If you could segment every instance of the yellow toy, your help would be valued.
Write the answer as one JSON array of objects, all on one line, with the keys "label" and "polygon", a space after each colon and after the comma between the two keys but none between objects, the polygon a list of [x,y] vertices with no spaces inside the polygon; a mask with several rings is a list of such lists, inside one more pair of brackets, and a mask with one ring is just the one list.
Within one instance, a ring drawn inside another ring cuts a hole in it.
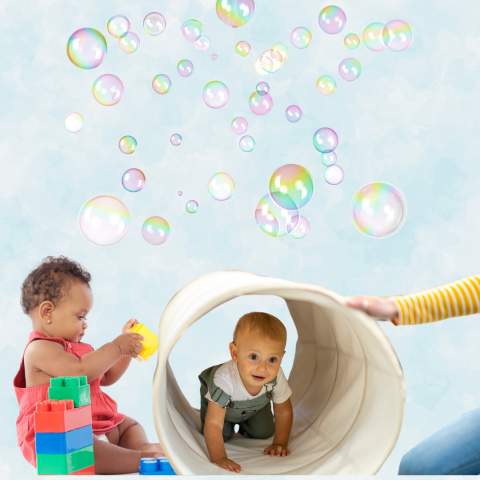
[{"label": "yellow toy", "polygon": [[142,324],[136,324],[131,328],[131,332],[138,333],[146,339],[142,341],[143,347],[140,353],[136,359],[141,362],[145,361],[157,351],[158,347],[158,337],[151,331],[147,327]]}]

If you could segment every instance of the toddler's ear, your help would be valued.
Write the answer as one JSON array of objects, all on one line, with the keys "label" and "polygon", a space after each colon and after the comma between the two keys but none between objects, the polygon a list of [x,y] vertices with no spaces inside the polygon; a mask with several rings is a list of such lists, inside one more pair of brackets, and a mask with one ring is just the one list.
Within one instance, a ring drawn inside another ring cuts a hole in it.
[{"label": "toddler's ear", "polygon": [[229,344],[229,348],[232,360],[235,362],[239,361],[238,360],[237,348],[234,342],[232,342]]}]

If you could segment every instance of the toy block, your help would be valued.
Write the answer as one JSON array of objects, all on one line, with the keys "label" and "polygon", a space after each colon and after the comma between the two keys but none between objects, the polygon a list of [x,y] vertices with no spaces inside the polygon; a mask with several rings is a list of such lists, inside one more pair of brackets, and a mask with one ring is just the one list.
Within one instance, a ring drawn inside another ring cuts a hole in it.
[{"label": "toy block", "polygon": [[94,465],[92,465],[90,466],[85,468],[71,473],[67,475],[95,475],[95,472]]},{"label": "toy block", "polygon": [[66,454],[83,448],[93,444],[92,425],[88,425],[78,429],[63,433],[36,433],[35,436],[36,454]]},{"label": "toy block", "polygon": [[63,377],[51,378],[50,383],[50,387],[48,390],[49,400],[56,400],[73,399],[74,405],[76,408],[91,404],[90,393],[90,385],[87,384],[87,377],[83,376],[77,377]]},{"label": "toy block", "polygon": [[72,399],[58,401],[56,400],[49,400],[42,402],[37,402],[36,411],[34,414],[34,428],[36,433],[62,433],[77,429],[92,424],[92,419],[91,406],[87,405],[83,407],[74,408]]},{"label": "toy block", "polygon": [[94,465],[93,444],[79,450],[65,454],[37,454],[37,474],[63,475],[67,475],[80,470]]},{"label": "toy block", "polygon": [[131,332],[138,333],[143,336],[146,340],[140,342],[144,345],[137,359],[141,362],[145,361],[158,350],[158,337],[151,331],[147,327],[142,324],[136,324],[131,328]]},{"label": "toy block", "polygon": [[166,457],[160,457],[156,459],[152,458],[143,458],[140,460],[139,475],[177,475],[173,469],[168,461]]}]

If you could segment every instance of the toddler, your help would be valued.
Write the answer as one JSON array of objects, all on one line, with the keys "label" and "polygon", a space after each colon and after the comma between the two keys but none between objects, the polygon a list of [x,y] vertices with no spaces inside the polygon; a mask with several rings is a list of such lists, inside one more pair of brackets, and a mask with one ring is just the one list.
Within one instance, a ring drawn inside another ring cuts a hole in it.
[{"label": "toddler", "polygon": [[[274,435],[273,443],[263,451],[265,455],[284,457],[290,454],[287,446],[293,419],[293,413],[290,398],[292,392],[280,366],[285,353],[286,339],[286,329],[280,320],[270,314],[259,312],[252,312],[240,318],[234,331],[233,340],[229,345],[232,360],[206,369],[199,376],[201,384],[201,414],[202,430],[210,456],[211,462],[229,471],[240,472],[241,468],[237,463],[227,458],[224,443],[234,435],[235,424],[239,424],[239,433],[251,438],[266,439]],[[270,400],[273,401],[274,418],[271,409]]]},{"label": "toddler", "polygon": [[87,330],[87,315],[93,307],[93,295],[90,287],[91,275],[76,262],[60,255],[60,257],[46,257],[39,266],[28,275],[22,285],[21,302],[23,311],[30,316],[32,327],[19,371],[13,381],[20,409],[17,425],[18,444],[24,456],[32,465],[36,466],[34,424],[34,414],[37,402],[48,399],[48,390],[51,377],[70,376],[86,376],[90,385],[95,466],[95,474],[117,474],[138,472],[141,457],[163,457],[163,452],[159,444],[150,444],[142,426],[133,419],[117,412],[117,403],[101,390],[100,386],[108,386],[117,382],[126,371],[131,361],[141,352],[143,336],[130,332],[130,328],[138,322],[133,318],[126,323],[118,337],[94,351],[91,345],[81,342]]}]

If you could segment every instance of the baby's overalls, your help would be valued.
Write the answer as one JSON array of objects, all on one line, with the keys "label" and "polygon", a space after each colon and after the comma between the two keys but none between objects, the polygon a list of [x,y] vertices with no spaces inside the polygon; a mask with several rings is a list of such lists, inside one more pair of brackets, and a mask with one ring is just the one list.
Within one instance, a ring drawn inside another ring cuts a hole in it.
[{"label": "baby's overalls", "polygon": [[255,399],[240,401],[231,400],[231,397],[214,384],[214,378],[216,371],[224,364],[220,364],[209,368],[205,370],[198,376],[201,383],[200,391],[201,395],[201,407],[200,411],[202,424],[201,431],[203,433],[208,405],[209,400],[205,396],[208,390],[213,401],[226,409],[226,412],[222,434],[225,442],[233,437],[235,424],[239,424],[239,433],[252,438],[265,439],[273,435],[275,431],[275,425],[270,403],[273,396],[272,393],[277,381],[276,376],[272,381],[267,383],[272,388],[263,394]]}]

